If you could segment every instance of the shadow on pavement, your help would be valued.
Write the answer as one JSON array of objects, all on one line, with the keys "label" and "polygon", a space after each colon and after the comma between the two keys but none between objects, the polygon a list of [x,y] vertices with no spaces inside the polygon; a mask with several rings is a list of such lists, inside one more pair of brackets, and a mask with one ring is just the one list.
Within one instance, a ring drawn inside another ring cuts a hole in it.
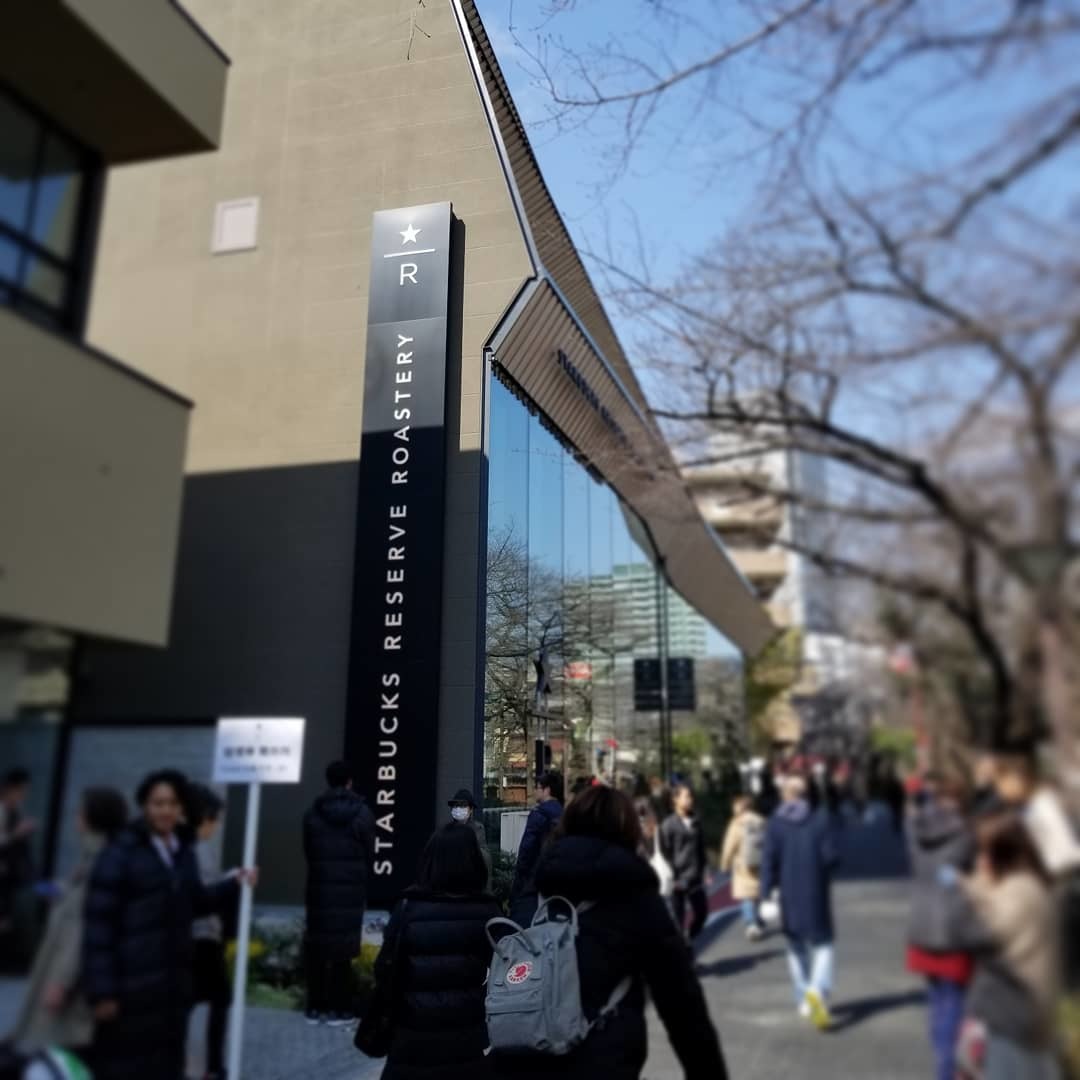
[{"label": "shadow on pavement", "polygon": [[775,948],[746,953],[736,956],[723,958],[708,964],[698,963],[697,972],[700,978],[723,977],[741,974],[769,961],[785,955],[785,950],[781,948]]},{"label": "shadow on pavement", "polygon": [[832,1008],[833,1022],[829,1029],[829,1033],[838,1033],[855,1026],[881,1013],[902,1008],[926,1005],[926,994],[922,991],[913,990],[899,993],[880,995]]}]

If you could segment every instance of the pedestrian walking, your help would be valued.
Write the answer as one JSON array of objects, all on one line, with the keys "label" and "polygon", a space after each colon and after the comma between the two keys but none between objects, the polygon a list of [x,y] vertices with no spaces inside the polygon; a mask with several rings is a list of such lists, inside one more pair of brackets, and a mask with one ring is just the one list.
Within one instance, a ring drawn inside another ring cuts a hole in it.
[{"label": "pedestrian walking", "polygon": [[510,897],[510,911],[512,919],[522,925],[529,925],[537,909],[538,899],[535,875],[545,844],[563,814],[563,779],[558,772],[550,770],[539,774],[536,784],[536,805],[529,814],[519,847]]},{"label": "pedestrian walking", "polygon": [[353,790],[353,768],[345,761],[335,761],[327,767],[325,775],[328,788],[305,814],[303,823],[304,851],[307,864],[305,945],[308,999],[306,1017],[310,1024],[348,1025],[354,1016],[351,961],[359,953],[366,907],[368,878],[373,859],[375,820],[365,800]]},{"label": "pedestrian walking", "polygon": [[964,815],[967,802],[967,787],[957,779],[929,775],[924,785],[926,800],[911,817],[909,847],[912,870],[911,909],[908,932],[907,969],[925,978],[927,986],[930,1038],[934,1054],[936,1080],[955,1080],[955,1050],[964,1014],[966,990],[975,967],[971,953],[953,948],[953,927],[964,918],[964,903],[957,890],[942,884],[940,876],[944,866],[967,874],[974,865],[975,841]]},{"label": "pedestrian walking", "polygon": [[501,915],[499,904],[485,892],[487,873],[475,832],[452,823],[443,827],[429,840],[421,857],[416,883],[406,891],[392,913],[375,968],[375,996],[357,1031],[357,1046],[389,1057],[381,1080],[475,1080],[489,1075],[488,1040],[484,1004],[485,984],[492,951],[486,931],[488,921]]},{"label": "pedestrian walking", "polygon": [[564,1080],[638,1080],[647,1059],[646,986],[688,1080],[727,1080],[726,1066],[689,953],[659,896],[656,876],[639,854],[642,840],[638,816],[629,797],[610,788],[598,785],[579,795],[568,806],[536,872],[536,885],[544,897],[561,897],[578,906],[579,932],[576,943],[582,1008],[587,1021],[595,1021],[623,983],[628,987],[611,1014],[568,1054],[558,1058],[538,1054],[495,1057],[496,1076],[508,1080],[531,1076],[557,1076]]},{"label": "pedestrian walking", "polygon": [[76,825],[80,835],[80,853],[78,862],[53,904],[42,943],[35,958],[20,1013],[10,1037],[20,1049],[29,1052],[58,1047],[77,1053],[80,1057],[89,1059],[94,1033],[93,1015],[82,991],[81,964],[84,922],[83,911],[89,877],[97,857],[127,822],[127,805],[122,794],[110,788],[89,788],[82,794]]},{"label": "pedestrian walking", "polygon": [[448,802],[452,820],[456,823],[469,827],[476,836],[487,872],[485,889],[491,878],[492,868],[492,860],[484,824],[477,815],[477,806],[471,790],[462,788]]},{"label": "pedestrian walking", "polygon": [[31,848],[31,839],[37,827],[34,820],[26,816],[24,808],[31,790],[31,775],[25,768],[14,768],[7,772],[0,784],[0,970],[21,971],[29,960],[36,932],[35,904],[31,888],[34,876]]},{"label": "pedestrian walking", "polygon": [[782,802],[767,826],[760,899],[768,899],[775,888],[779,888],[782,928],[787,940],[788,963],[799,1013],[822,1030],[831,1025],[828,1003],[834,978],[834,932],[831,899],[831,875],[839,860],[834,825],[825,809],[812,810],[807,799],[807,786],[803,777],[791,776],[784,779],[781,786]]},{"label": "pedestrian walking", "polygon": [[747,938],[752,941],[760,940],[764,935],[764,924],[759,912],[761,885],[760,875],[764,856],[766,821],[753,811],[753,798],[749,795],[740,795],[733,801],[733,817],[727,829],[723,845],[720,870],[732,874],[732,897],[741,905],[741,912]]},{"label": "pedestrian walking", "polygon": [[183,825],[183,815],[190,812],[190,795],[186,778],[172,769],[148,775],[135,796],[142,816],[119,833],[102,852],[92,870],[85,904],[82,981],[96,1021],[93,1055],[97,1080],[180,1080],[183,1075],[187,1021],[192,998],[193,922],[199,916],[226,911],[237,903],[239,879],[255,885],[258,871],[250,868],[211,888],[203,885],[193,849],[191,831]]},{"label": "pedestrian walking", "polygon": [[1055,901],[1048,876],[1023,821],[1014,813],[1006,812],[982,819],[977,826],[978,851],[975,874],[966,879],[946,870],[941,880],[955,885],[969,901],[974,916],[957,922],[955,944],[975,952],[976,964],[967,999],[966,1016],[957,1052],[959,1076],[973,1080],[1056,1080],[1061,1075],[1052,1049],[1059,984],[1060,942]]},{"label": "pedestrian walking", "polygon": [[660,824],[657,818],[652,799],[646,795],[634,800],[642,835],[641,855],[651,866],[658,879],[660,895],[670,912],[672,899],[674,892],[674,873],[660,848],[659,838]]},{"label": "pedestrian walking", "polygon": [[[226,1076],[225,1059],[225,1044],[232,993],[226,963],[225,946],[227,925],[235,923],[235,912],[227,912],[223,915],[212,914],[197,920],[193,927],[194,948],[193,959],[194,1004],[205,1002],[208,1006],[206,1033],[206,1064],[204,1080],[222,1080]],[[197,786],[193,792],[194,815],[192,823],[197,839],[195,849],[201,880],[205,886],[211,887],[224,880],[211,845],[223,822],[224,802],[215,792],[204,786]]]},{"label": "pedestrian walking", "polygon": [[674,787],[672,795],[674,810],[661,825],[660,844],[663,855],[671,866],[674,874],[673,911],[677,926],[685,930],[688,907],[692,914],[688,935],[691,941],[703,931],[708,914],[708,903],[705,889],[707,865],[704,833],[699,819],[695,813],[695,799],[693,791],[687,783],[679,783]]}]

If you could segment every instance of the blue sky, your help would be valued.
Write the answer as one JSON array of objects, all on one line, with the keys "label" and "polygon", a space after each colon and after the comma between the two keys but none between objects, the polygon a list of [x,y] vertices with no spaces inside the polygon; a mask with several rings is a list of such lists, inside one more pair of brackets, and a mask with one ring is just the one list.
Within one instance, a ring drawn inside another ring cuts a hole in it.
[{"label": "blue sky", "polygon": [[[679,0],[679,17],[658,29],[645,0],[579,0],[554,19],[544,17],[553,0],[476,0],[548,182],[574,240],[583,251],[612,249],[632,269],[638,258],[636,227],[656,279],[672,279],[697,254],[717,249],[729,229],[748,221],[768,177],[766,156],[749,154],[760,140],[745,117],[775,121],[795,95],[821,77],[822,56],[799,53],[797,39],[778,42],[764,58],[745,58],[706,81],[701,76],[666,98],[628,168],[614,175],[608,164],[611,149],[621,143],[619,117],[600,116],[576,130],[561,131],[549,121],[550,99],[535,78],[535,66],[514,39],[535,51],[541,38],[560,36],[581,52],[617,37],[628,52],[650,58],[661,67],[687,64],[740,37],[747,7],[728,0]],[[953,165],[1035,102],[1047,100],[1055,87],[1073,83],[1075,65],[1069,40],[1055,52],[1046,47],[996,68],[985,81],[946,57],[907,63],[879,82],[864,83],[836,110],[839,123],[816,162],[827,187],[855,192],[878,189],[926,175],[948,176]],[[1055,223],[1080,221],[1075,179],[1080,158],[1075,150],[1009,196],[1017,209],[1038,211]],[[899,373],[901,394],[922,397],[921,422],[931,422],[927,399],[948,403],[959,368],[932,365]],[[1000,19],[1002,6],[991,0],[958,0],[956,9],[920,8],[945,26],[961,15],[965,32],[979,29],[979,19]],[[608,310],[632,359],[642,328],[608,302]],[[869,416],[879,409],[870,399],[859,403]],[[981,280],[969,271],[964,282],[977,288]],[[650,378],[639,366],[639,374],[648,392]],[[893,412],[884,422],[903,423]],[[589,266],[599,285],[603,276]],[[1046,241],[1065,243],[1061,234]]]}]

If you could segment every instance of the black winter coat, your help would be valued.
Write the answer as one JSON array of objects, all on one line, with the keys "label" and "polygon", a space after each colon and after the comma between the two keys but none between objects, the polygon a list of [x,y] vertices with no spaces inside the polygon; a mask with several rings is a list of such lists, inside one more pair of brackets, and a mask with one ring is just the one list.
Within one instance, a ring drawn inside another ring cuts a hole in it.
[{"label": "black winter coat", "polygon": [[577,945],[583,1009],[589,1020],[597,1017],[620,982],[628,975],[633,978],[633,988],[604,1026],[594,1029],[582,1045],[565,1057],[507,1057],[496,1059],[495,1070],[500,1080],[530,1076],[558,1077],[563,1080],[638,1080],[648,1055],[644,989],[648,988],[688,1080],[728,1080],[726,1066],[689,951],[659,894],[657,878],[649,865],[636,854],[598,838],[573,836],[556,839],[542,859],[535,880],[544,897],[561,896],[578,905],[589,900],[595,904],[580,915],[580,931]]},{"label": "black winter coat", "polygon": [[374,818],[364,799],[348,788],[329,789],[319,797],[304,817],[303,827],[305,856],[307,861],[306,909],[308,943],[318,946],[336,948],[351,956],[359,949],[367,898],[368,873],[372,862],[375,826]]},{"label": "black winter coat", "polygon": [[484,1051],[488,1045],[484,1003],[486,978],[492,950],[484,929],[488,921],[503,914],[491,896],[452,897],[409,890],[395,909],[384,936],[384,945],[375,966],[376,979],[384,985],[391,979],[394,991],[394,1039],[382,1080],[469,1080],[490,1075]]},{"label": "black winter coat", "polygon": [[99,1026],[95,1041],[100,1060],[95,1063],[95,1076],[102,1080],[174,1080],[182,1075],[188,1011],[192,1001],[192,924],[195,917],[223,912],[236,903],[239,888],[234,880],[207,887],[202,883],[193,849],[183,840],[170,869],[154,846],[145,823],[138,821],[119,834],[100,855],[90,875],[85,906],[82,954],[82,987],[90,1004],[114,1000],[120,1007],[117,1020]]},{"label": "black winter coat", "polygon": [[662,854],[671,866],[675,877],[675,884],[687,890],[695,889],[703,885],[706,868],[706,855],[704,834],[699,819],[692,815],[687,826],[677,813],[672,813],[661,825],[659,836]]}]

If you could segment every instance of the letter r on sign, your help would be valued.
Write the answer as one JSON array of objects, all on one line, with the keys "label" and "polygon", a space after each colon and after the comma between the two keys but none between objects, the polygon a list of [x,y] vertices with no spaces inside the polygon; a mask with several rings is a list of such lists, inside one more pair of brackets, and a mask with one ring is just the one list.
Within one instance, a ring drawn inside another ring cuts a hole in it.
[{"label": "letter r on sign", "polygon": [[405,262],[400,264],[399,275],[399,286],[404,286],[407,279],[414,285],[418,284],[416,277],[418,270],[418,265],[410,262]]}]

